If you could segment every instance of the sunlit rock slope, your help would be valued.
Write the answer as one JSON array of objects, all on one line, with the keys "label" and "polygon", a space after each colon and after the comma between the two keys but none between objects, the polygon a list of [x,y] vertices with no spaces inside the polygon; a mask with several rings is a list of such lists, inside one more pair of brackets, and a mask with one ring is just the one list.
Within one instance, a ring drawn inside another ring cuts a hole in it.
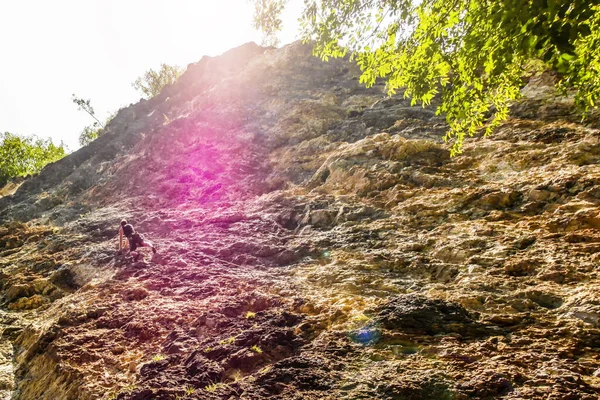
[{"label": "sunlit rock slope", "polygon": [[[401,96],[387,98],[383,84],[367,90],[358,84],[359,71],[341,59],[325,63],[311,56],[310,47],[298,43],[276,50],[249,44],[189,66],[186,73],[158,96],[121,110],[101,138],[25,181],[12,196],[0,197],[0,396],[18,399],[597,399],[600,394],[600,166],[599,124],[594,116],[582,123],[570,102],[549,92],[542,79],[528,83],[523,101],[513,107],[514,116],[491,137],[470,139],[463,155],[451,159],[441,138],[446,124],[430,110],[412,106]],[[115,255],[118,223],[124,217],[158,246],[157,257],[146,251],[143,261]]]}]

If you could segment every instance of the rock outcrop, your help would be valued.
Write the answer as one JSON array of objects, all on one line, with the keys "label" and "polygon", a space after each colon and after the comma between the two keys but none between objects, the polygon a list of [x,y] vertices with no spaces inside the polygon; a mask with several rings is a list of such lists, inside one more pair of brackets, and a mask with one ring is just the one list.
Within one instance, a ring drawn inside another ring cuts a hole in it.
[{"label": "rock outcrop", "polygon": [[[412,106],[401,96],[388,97],[382,84],[367,90],[358,83],[359,70],[342,59],[325,63],[311,56],[310,46],[296,43],[277,50],[249,44],[189,66],[180,80],[156,97],[121,110],[100,138],[23,182],[14,194],[0,198],[0,396],[16,399],[262,399],[492,399],[596,399],[600,394],[600,279],[600,133],[597,114],[581,123],[570,101],[529,83],[511,118],[492,137],[469,139],[463,155],[450,159],[447,146],[441,139],[447,125],[432,110]],[[118,224],[124,217],[159,248],[157,256],[147,252],[141,261],[115,252]]]}]

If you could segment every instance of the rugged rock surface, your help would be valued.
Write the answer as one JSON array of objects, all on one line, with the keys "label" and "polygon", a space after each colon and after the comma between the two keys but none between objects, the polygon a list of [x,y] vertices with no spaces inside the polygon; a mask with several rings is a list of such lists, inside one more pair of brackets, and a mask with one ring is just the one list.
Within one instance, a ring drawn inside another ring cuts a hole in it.
[{"label": "rugged rock surface", "polygon": [[[157,97],[121,110],[104,136],[24,182],[13,195],[0,198],[0,395],[20,399],[217,399],[221,398],[358,399],[597,399],[600,393],[600,298],[598,270],[600,259],[600,146],[597,116],[581,123],[569,100],[556,97],[534,81],[525,90],[526,98],[514,107],[515,114],[493,137],[472,139],[460,157],[451,158],[441,138],[446,126],[431,110],[411,106],[402,96],[387,98],[382,84],[368,90],[358,85],[358,71],[342,60],[324,63],[310,56],[310,48],[296,43],[274,51],[250,43],[216,58],[205,57]],[[159,247],[159,254],[137,262],[115,252],[118,223],[124,216]]]}]

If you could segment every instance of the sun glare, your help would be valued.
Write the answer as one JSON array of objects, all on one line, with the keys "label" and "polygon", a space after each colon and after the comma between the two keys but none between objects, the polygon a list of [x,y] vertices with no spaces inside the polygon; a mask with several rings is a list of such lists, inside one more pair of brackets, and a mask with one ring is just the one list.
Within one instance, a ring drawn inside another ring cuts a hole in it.
[{"label": "sun glare", "polygon": [[[252,28],[253,4],[245,0],[222,0],[218,1],[180,0],[165,1],[131,0],[125,2],[114,0],[60,0],[50,3],[39,0],[0,3],[0,36],[13,38],[0,44],[4,59],[19,61],[0,64],[0,120],[3,130],[26,135],[36,134],[52,138],[55,143],[65,142],[71,150],[79,148],[78,138],[83,128],[93,122],[87,115],[78,111],[70,101],[73,93],[91,100],[99,119],[103,120],[118,109],[138,101],[141,96],[130,85],[148,69],[156,69],[163,63],[185,67],[200,60],[204,55],[216,56],[250,41],[261,43],[261,34]],[[296,2],[290,2],[290,11],[284,14],[284,30],[280,36],[282,45],[295,40],[298,27]],[[36,118],[31,118],[29,113],[19,111],[36,109]],[[41,74],[39,59],[53,60],[44,64]]]}]

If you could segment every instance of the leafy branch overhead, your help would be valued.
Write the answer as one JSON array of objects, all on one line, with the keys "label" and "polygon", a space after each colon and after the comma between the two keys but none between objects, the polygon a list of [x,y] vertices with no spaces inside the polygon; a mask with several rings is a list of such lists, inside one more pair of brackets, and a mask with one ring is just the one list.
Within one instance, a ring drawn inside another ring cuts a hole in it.
[{"label": "leafy branch overhead", "polygon": [[280,44],[276,34],[282,29],[283,24],[280,16],[286,4],[286,0],[254,0],[255,10],[253,22],[253,27],[263,33],[263,45],[275,45]]},{"label": "leafy branch overhead", "polygon": [[[511,102],[519,97],[523,81],[536,63],[556,72],[559,78],[558,89],[574,91],[576,104],[586,113],[597,107],[600,93],[600,0],[390,0],[306,0],[300,21],[303,39],[315,41],[314,54],[322,58],[350,56],[362,69],[361,83],[371,87],[379,77],[385,79],[390,95],[400,90],[416,104],[429,105],[434,98],[440,98],[438,113],[445,115],[450,127],[445,138],[453,143],[452,154],[460,153],[465,136],[474,134],[484,127],[487,135],[508,117]],[[280,17],[285,0],[254,0],[256,8],[255,26],[269,36],[281,29]]]}]

